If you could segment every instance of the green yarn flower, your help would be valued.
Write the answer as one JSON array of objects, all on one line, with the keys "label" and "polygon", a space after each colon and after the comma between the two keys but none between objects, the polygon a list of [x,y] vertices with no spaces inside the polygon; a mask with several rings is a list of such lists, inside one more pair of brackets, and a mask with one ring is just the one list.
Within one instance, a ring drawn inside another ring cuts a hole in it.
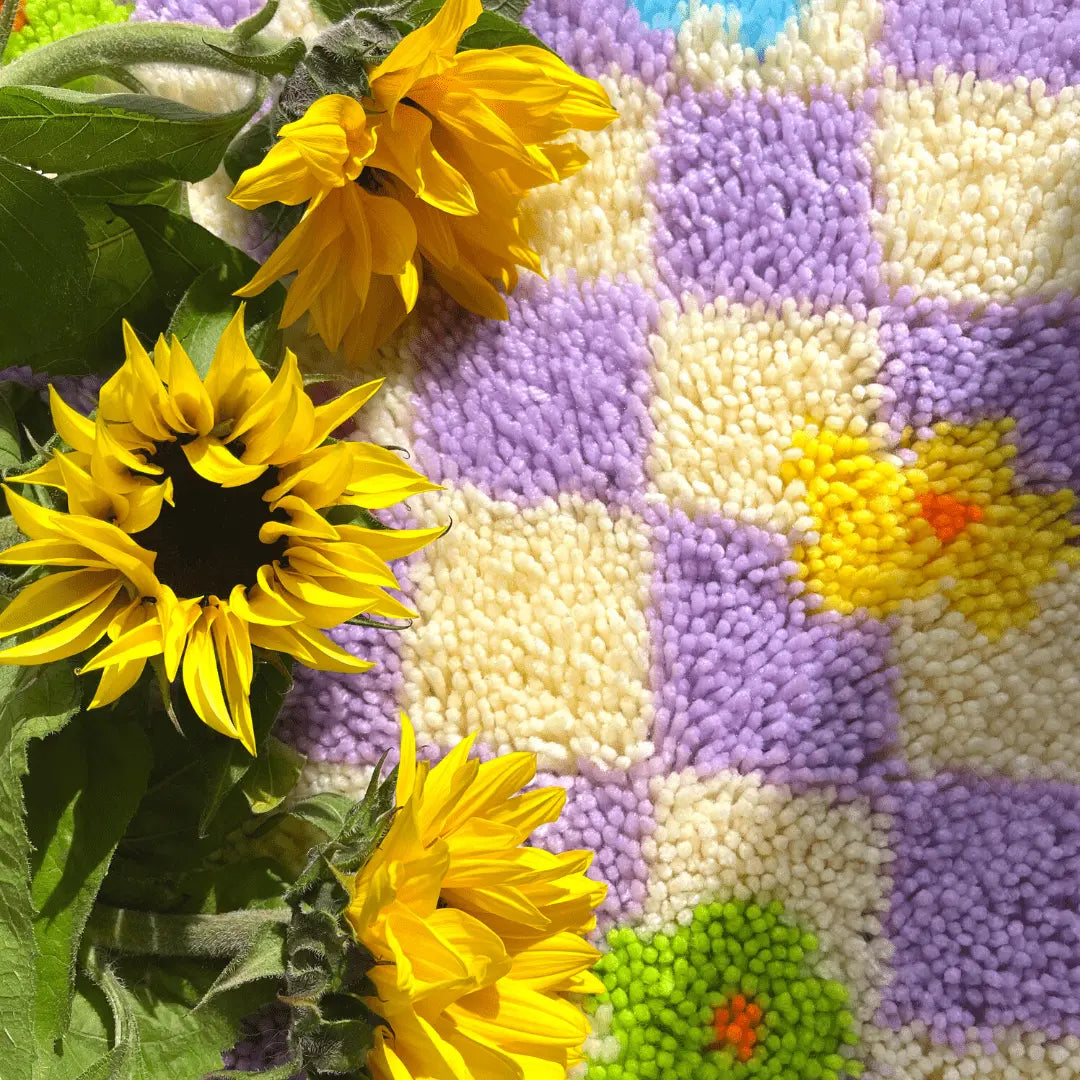
[{"label": "green yarn flower", "polygon": [[108,0],[26,0],[25,8],[26,24],[17,32],[11,34],[1,61],[6,63],[39,46],[95,26],[126,21],[133,10],[134,4],[118,4]]},{"label": "green yarn flower", "polygon": [[607,937],[609,947],[596,969],[607,990],[591,1003],[600,1047],[588,1061],[586,1080],[738,1080],[773,1077],[783,1080],[834,1080],[861,1075],[862,1063],[844,1055],[857,1041],[845,986],[813,975],[809,957],[818,949],[817,939],[786,918],[782,904],[730,901],[698,905],[690,924],[671,933],[644,933],[626,928],[614,928]]}]

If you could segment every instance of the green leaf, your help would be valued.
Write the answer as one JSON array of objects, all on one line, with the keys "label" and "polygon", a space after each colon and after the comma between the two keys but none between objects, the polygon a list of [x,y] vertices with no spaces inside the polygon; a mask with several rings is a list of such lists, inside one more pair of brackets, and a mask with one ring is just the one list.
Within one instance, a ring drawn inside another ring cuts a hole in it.
[{"label": "green leaf", "polygon": [[220,269],[212,268],[203,272],[187,290],[177,306],[169,323],[167,335],[170,339],[174,335],[179,339],[202,377],[206,377],[219,340],[238,309],[241,301],[233,297],[229,282],[223,281]]},{"label": "green leaf", "polygon": [[19,433],[19,424],[10,400],[10,394],[7,389],[10,384],[1,384],[0,389],[0,470],[11,468],[22,464],[22,448]]},{"label": "green leaf", "polygon": [[458,43],[458,52],[470,49],[493,49],[519,45],[529,45],[547,50],[547,46],[536,35],[514,20],[494,11],[485,10],[471,27],[465,31]]},{"label": "green leaf", "polygon": [[[260,769],[260,763],[269,752],[269,744],[279,742],[268,735],[292,683],[292,679],[270,664],[261,664],[257,667],[250,696],[253,726],[256,742],[257,756],[253,759],[241,745],[234,740],[208,762],[209,781],[204,809],[199,821],[199,836],[204,837],[225,800],[248,775]],[[250,806],[250,795],[245,791]]]},{"label": "green leaf", "polygon": [[200,1001],[198,1007],[202,1007],[215,997],[251,982],[270,978],[281,979],[286,971],[285,952],[285,926],[281,924],[266,924],[257,931],[246,948],[233,957]]},{"label": "green leaf", "polygon": [[182,204],[183,190],[182,183],[153,166],[72,173],[59,177],[57,181],[63,190],[72,197],[89,200],[102,200],[114,205],[152,204],[178,211]]},{"label": "green leaf", "polygon": [[125,984],[123,989],[139,1032],[140,1052],[139,1068],[132,1074],[133,1080],[194,1080],[221,1068],[221,1051],[238,1039],[242,1019],[274,1000],[274,987],[266,982],[252,982],[221,994],[196,1011],[195,1007],[204,997],[220,973],[220,963],[201,961],[173,961],[165,963],[155,959],[138,962],[119,962],[116,969]]},{"label": "green leaf", "polygon": [[92,95],[57,88],[16,86],[0,88],[0,154],[42,171],[56,173],[81,172],[151,165],[170,177],[195,182],[214,172],[228,143],[258,107],[258,95],[238,110],[222,114],[206,113],[166,99],[136,94]]},{"label": "green leaf", "polygon": [[257,814],[267,813],[281,804],[294,788],[306,759],[303,755],[276,738],[270,736],[265,739],[256,764],[245,776],[241,787],[253,812]]},{"label": "green leaf", "polygon": [[[485,11],[499,15],[517,23],[529,6],[529,0],[485,0],[483,7]],[[408,19],[413,26],[419,26],[429,21],[444,5],[445,0],[416,0],[408,5],[409,11]],[[389,0],[390,4],[396,0]]]},{"label": "green leaf", "polygon": [[54,664],[30,669],[0,667],[0,912],[0,1018],[0,1060],[5,1080],[32,1080],[35,1055],[34,1008],[36,981],[35,958],[37,948],[33,928],[29,870],[30,845],[24,823],[22,779],[27,767],[27,743],[62,729],[78,709],[78,698],[70,665]]},{"label": "green leaf", "polygon": [[91,280],[86,231],[72,203],[55,182],[0,156],[0,288],[0,324],[5,329],[0,338],[0,367],[24,362],[32,347],[54,340],[69,320],[56,314],[79,311]]},{"label": "green leaf", "polygon": [[320,792],[295,803],[289,807],[287,813],[291,816],[306,822],[323,832],[329,839],[335,839],[340,833],[347,819],[353,801],[347,797],[334,792]]},{"label": "green leaf", "polygon": [[[150,727],[155,766],[148,791],[119,848],[124,860],[118,869],[118,881],[106,881],[110,903],[131,903],[132,876],[151,880],[157,888],[160,879],[176,880],[199,869],[210,854],[220,850],[231,832],[257,820],[237,784],[255,761],[240,744],[204,726],[182,700],[177,705],[185,734],[179,734],[163,719]],[[271,663],[259,662],[256,667],[250,698],[257,747],[266,739],[291,683],[291,677]],[[213,813],[206,812],[208,802],[214,800]],[[234,771],[232,766],[245,763]]]},{"label": "green leaf", "polygon": [[150,770],[149,746],[141,725],[121,716],[85,714],[79,722],[31,748],[29,772],[24,785],[28,817],[28,833],[33,846],[31,895],[35,911],[35,936],[38,948],[37,971],[36,1027],[39,1042],[48,1047],[66,1030],[74,985],[74,965],[84,926],[117,844],[144,791]]},{"label": "green leaf", "polygon": [[132,228],[103,201],[80,200],[76,205],[87,236],[87,253],[90,261],[91,277],[80,307],[69,312],[60,322],[62,328],[58,338],[46,348],[26,351],[25,358],[37,371],[59,374],[83,374],[115,368],[122,348],[122,321],[126,320],[145,336],[153,337],[164,328],[167,312],[145,255]]},{"label": "green leaf", "polygon": [[268,78],[278,75],[290,75],[306,54],[306,47],[302,39],[294,38],[275,50],[266,52],[239,50],[232,50],[207,42],[210,47],[233,62],[238,67],[258,74]]},{"label": "green leaf", "polygon": [[385,524],[366,508],[349,506],[332,507],[326,515],[327,519],[333,524],[345,525],[350,524],[373,530],[387,530],[392,528]]},{"label": "green leaf", "polygon": [[224,156],[224,167],[230,178],[235,183],[244,171],[258,164],[264,157],[274,143],[274,131],[270,112],[250,124],[235,136]]},{"label": "green leaf", "polygon": [[[165,208],[153,206],[126,206],[116,208],[136,232],[166,303],[175,309],[169,329],[178,335],[202,374],[207,371],[217,339],[241,302],[231,294],[247,282],[258,269],[253,259],[192,221]],[[285,288],[276,283],[248,303],[245,332],[250,346],[264,363],[273,364],[282,345],[277,325],[285,299]]]}]

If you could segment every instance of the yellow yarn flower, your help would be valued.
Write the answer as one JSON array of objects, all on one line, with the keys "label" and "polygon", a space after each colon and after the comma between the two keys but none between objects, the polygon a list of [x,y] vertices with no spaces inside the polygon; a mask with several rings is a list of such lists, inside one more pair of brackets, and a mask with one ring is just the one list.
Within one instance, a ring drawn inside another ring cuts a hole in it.
[{"label": "yellow yarn flower", "polygon": [[158,340],[151,358],[125,322],[126,362],[102,388],[95,420],[74,411],[50,387],[53,421],[72,451],[55,453],[45,465],[16,481],[54,486],[67,497],[67,511],[49,510],[5,488],[9,509],[28,540],[0,553],[0,564],[66,567],[27,586],[0,615],[0,638],[53,624],[35,637],[0,651],[0,662],[27,665],[63,659],[110,639],[80,670],[103,672],[90,707],[111,703],[137,682],[148,659],[155,658],[170,683],[181,673],[186,694],[201,721],[255,750],[249,696],[253,673],[253,646],[280,652],[318,669],[361,673],[372,665],[347,653],[320,632],[362,613],[400,619],[414,614],[384,591],[399,584],[385,561],[406,555],[433,540],[442,530],[387,530],[333,523],[322,513],[333,507],[385,508],[416,492],[437,488],[391,452],[365,443],[327,443],[328,435],[376,392],[380,381],[368,382],[317,408],[309,398],[291,352],[273,381],[261,368],[244,340],[242,307],[221,338],[204,381],[177,340]]},{"label": "yellow yarn flower", "polygon": [[482,764],[468,757],[475,735],[464,740],[433,769],[415,759],[415,734],[404,716],[396,801],[398,811],[383,843],[349,886],[352,899],[345,914],[357,938],[379,961],[369,974],[377,993],[367,1004],[390,1025],[379,1030],[368,1064],[377,1080],[420,1080],[482,1076],[562,1077],[577,1061],[589,1028],[584,1016],[565,994],[603,992],[599,980],[588,971],[600,954],[582,936],[595,926],[594,910],[606,889],[583,875],[593,855],[582,851],[557,854],[521,845],[538,825],[557,819],[566,797],[561,787],[518,793],[535,775],[535,756],[521,752]]},{"label": "yellow yarn flower", "polygon": [[448,0],[430,22],[407,35],[369,75],[370,93],[360,103],[336,94],[317,100],[300,120],[281,128],[280,139],[260,164],[244,172],[229,198],[251,210],[275,201],[296,205],[308,201],[304,219],[239,295],[253,296],[279,277],[298,269],[281,324],[288,325],[309,309],[315,329],[331,349],[343,344],[347,358],[355,364],[390,335],[415,303],[421,254],[441,286],[466,308],[489,318],[507,318],[504,294],[516,288],[518,265],[540,273],[540,261],[523,236],[520,202],[532,188],[568,178],[588,161],[576,144],[558,141],[573,129],[598,130],[617,118],[603,89],[539,46],[457,50],[462,35],[482,14],[481,0]]},{"label": "yellow yarn flower", "polygon": [[1080,531],[1068,518],[1078,501],[1069,489],[1047,494],[1014,491],[1014,473],[1007,463],[1016,453],[1015,447],[1002,440],[1015,427],[1012,420],[983,421],[969,427],[939,423],[932,438],[922,440],[907,432],[901,447],[915,455],[911,466],[879,457],[868,439],[808,427],[793,434],[794,454],[782,464],[781,477],[786,484],[802,485],[816,537],[794,547],[799,579],[830,608],[848,614],[861,607],[878,618],[892,613],[904,602],[944,589],[952,608],[965,614],[985,636],[995,640],[1010,627],[1022,627],[1039,612],[1031,591],[1039,584],[1053,580],[1062,565],[1080,560],[1080,550],[1068,544]]}]

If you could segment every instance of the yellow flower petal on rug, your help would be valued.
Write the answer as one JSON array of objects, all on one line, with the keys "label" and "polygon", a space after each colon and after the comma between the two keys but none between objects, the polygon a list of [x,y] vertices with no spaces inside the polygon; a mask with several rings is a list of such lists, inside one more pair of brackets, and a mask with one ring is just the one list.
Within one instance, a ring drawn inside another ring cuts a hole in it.
[{"label": "yellow flower petal on rug", "polygon": [[878,618],[892,613],[904,603],[939,591],[987,637],[996,640],[1010,627],[1022,627],[1039,612],[1031,594],[1035,586],[1053,579],[1064,565],[1080,561],[1080,550],[1070,543],[1080,532],[1070,517],[1078,498],[1068,489],[1047,493],[1020,491],[1009,463],[1017,449],[1005,440],[1014,427],[1010,419],[970,425],[937,424],[928,439],[906,433],[901,447],[915,458],[909,466],[875,453],[868,439],[808,428],[793,433],[793,454],[781,467],[781,480],[801,485],[816,535],[793,549],[798,577],[823,606],[848,614],[861,607]]}]

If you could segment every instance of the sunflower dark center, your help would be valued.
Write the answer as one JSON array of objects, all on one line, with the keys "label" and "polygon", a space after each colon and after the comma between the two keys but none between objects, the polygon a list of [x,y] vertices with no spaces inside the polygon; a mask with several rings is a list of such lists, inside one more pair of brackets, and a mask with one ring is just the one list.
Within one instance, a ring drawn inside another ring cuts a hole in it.
[{"label": "sunflower dark center", "polygon": [[200,476],[190,466],[179,442],[159,443],[150,461],[162,467],[174,486],[174,507],[164,503],[155,523],[132,537],[147,550],[156,551],[155,574],[181,598],[214,595],[226,600],[234,586],[255,584],[260,566],[284,558],[285,538],[269,545],[259,541],[259,528],[269,520],[288,520],[284,511],[271,513],[263,495],[278,482],[277,470],[271,467],[253,483],[227,489]]}]

